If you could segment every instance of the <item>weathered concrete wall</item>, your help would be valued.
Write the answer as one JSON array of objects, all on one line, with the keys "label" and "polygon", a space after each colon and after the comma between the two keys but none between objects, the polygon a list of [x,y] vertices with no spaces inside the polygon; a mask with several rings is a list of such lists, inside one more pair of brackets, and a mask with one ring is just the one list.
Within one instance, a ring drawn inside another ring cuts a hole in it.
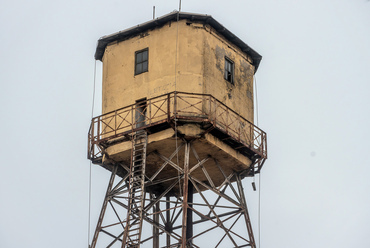
[{"label": "weathered concrete wall", "polygon": [[[132,38],[124,41],[108,45],[105,51],[103,59],[103,91],[102,114],[132,104],[137,100],[145,97],[150,98],[170,92],[175,91],[183,91],[201,93],[202,91],[203,69],[202,65],[203,37],[203,33],[188,26],[185,20],[179,22],[179,24],[170,22],[162,27],[148,31]],[[149,67],[147,72],[135,76],[135,52],[146,48],[149,48]],[[177,72],[176,82],[175,80],[175,67]],[[180,35],[177,41],[177,31]],[[176,57],[176,50],[178,50],[178,54]]]},{"label": "weathered concrete wall", "polygon": [[[249,57],[237,47],[216,33],[211,27],[206,25],[205,30],[206,33],[204,43],[204,85],[204,93],[210,94],[253,123],[253,82],[254,68]],[[227,57],[234,62],[234,82],[233,84],[225,80],[224,77],[225,57]]]},{"label": "weathered concrete wall", "polygon": [[[220,35],[208,25],[182,20],[178,22],[170,22],[163,26],[140,34],[127,40],[116,42],[107,46],[103,58],[103,95],[102,110],[103,114],[128,105],[134,104],[136,100],[153,97],[177,90],[186,92],[210,94],[253,123],[253,82],[254,68],[249,57],[237,47]],[[135,52],[146,48],[149,48],[149,71],[135,76]],[[230,83],[224,79],[225,56],[234,61],[234,84]]]}]

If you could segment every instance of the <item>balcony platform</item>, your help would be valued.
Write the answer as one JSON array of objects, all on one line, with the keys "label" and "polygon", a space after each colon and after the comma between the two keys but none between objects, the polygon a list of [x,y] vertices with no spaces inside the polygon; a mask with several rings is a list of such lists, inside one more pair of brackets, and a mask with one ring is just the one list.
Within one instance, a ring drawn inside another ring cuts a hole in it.
[{"label": "balcony platform", "polygon": [[[214,181],[214,185],[221,185],[223,178],[222,173],[230,174],[231,171],[241,173],[245,176],[250,176],[259,172],[267,156],[266,133],[210,95],[173,92],[146,101],[145,107],[132,105],[93,118],[89,132],[88,157],[93,163],[98,164],[111,171],[112,164],[121,163],[123,167],[117,174],[124,178],[126,172],[125,168],[129,167],[131,156],[132,136],[136,131],[144,129],[148,134],[147,163],[146,171],[148,179],[154,176],[166,160],[168,164],[174,163],[180,167],[184,164],[183,151],[179,148],[184,141],[192,143],[193,154],[190,158],[190,164],[195,165],[200,161],[207,159],[202,165]],[[156,177],[156,180],[164,180],[173,176],[177,176],[178,172],[173,166],[165,166]],[[192,171],[193,175],[201,181],[207,181],[206,174],[200,166]],[[171,180],[152,187],[153,190],[167,187]],[[176,155],[171,157],[175,151]]]}]

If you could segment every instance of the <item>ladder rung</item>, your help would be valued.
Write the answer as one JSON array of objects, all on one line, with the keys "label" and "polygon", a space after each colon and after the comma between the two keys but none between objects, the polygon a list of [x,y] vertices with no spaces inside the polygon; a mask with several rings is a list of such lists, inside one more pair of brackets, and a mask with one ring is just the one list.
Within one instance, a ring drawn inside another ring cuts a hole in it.
[{"label": "ladder rung", "polygon": [[140,148],[137,150],[133,151],[133,157],[144,157],[146,155],[145,152],[146,148]]},{"label": "ladder rung", "polygon": [[131,175],[131,179],[137,179],[141,181],[141,179],[143,175],[142,170],[137,170],[139,169],[132,171]]},{"label": "ladder rung", "polygon": [[[141,194],[142,193],[140,190],[139,192],[131,193],[129,196],[131,199],[132,200],[136,203],[140,203],[141,199],[142,199]],[[137,201],[134,201],[135,200]]]},{"label": "ladder rung", "polygon": [[144,143],[138,143],[133,145],[134,148],[141,147],[146,147],[146,144]]},{"label": "ladder rung", "polygon": [[131,177],[131,182],[134,182],[141,183],[142,176],[141,175],[137,176],[138,175]]},{"label": "ladder rung", "polygon": [[147,135],[143,133],[144,134],[136,134],[135,138],[136,136],[136,138],[139,137],[145,137],[143,138],[147,137]]},{"label": "ladder rung", "polygon": [[141,200],[141,195],[139,196],[134,196],[137,195],[143,191],[136,191],[138,192],[130,193],[129,197],[130,196],[132,200],[137,199]]},{"label": "ladder rung", "polygon": [[129,188],[128,197],[129,195],[129,210],[127,223],[134,222],[134,224],[129,225],[128,232],[127,247],[134,248],[138,248],[140,245],[140,240],[142,224],[142,221],[138,221],[138,216],[141,216],[143,209],[142,203],[144,199],[144,195],[142,188],[144,187],[145,173],[146,154],[147,146],[147,132],[144,130],[140,130],[135,133],[132,138],[132,152],[131,150],[132,159],[130,167]]},{"label": "ladder rung", "polygon": [[132,178],[130,181],[130,185],[135,186],[141,186],[142,184],[142,182],[141,177],[142,179],[141,175],[139,178]]},{"label": "ladder rung", "polygon": [[[132,190],[136,189],[140,189],[142,187],[140,186],[132,186],[131,188]],[[131,194],[136,194],[142,191],[136,191]]]},{"label": "ladder rung", "polygon": [[132,144],[135,146],[146,146],[147,145],[146,141],[147,142],[146,140],[141,140],[143,141],[137,141]]},{"label": "ladder rung", "polygon": [[[141,227],[133,228],[132,230],[131,226],[128,231],[129,233],[135,231],[139,230],[140,228]],[[136,224],[136,226],[137,226],[137,225]]]},{"label": "ladder rung", "polygon": [[136,183],[134,182],[139,183],[143,182],[142,181],[142,173],[140,173],[140,175],[135,174],[137,175],[132,175],[131,180],[130,178],[130,183]]},{"label": "ladder rung", "polygon": [[139,146],[145,146],[146,145],[145,141],[142,142],[134,143],[134,147]]},{"label": "ladder rung", "polygon": [[143,157],[144,157],[143,153],[138,154],[140,153],[136,154],[135,152],[133,155],[133,159],[139,159]]},{"label": "ladder rung", "polygon": [[[137,152],[140,152],[146,150],[146,148],[137,148],[139,149],[135,149],[134,154],[135,156]],[[141,156],[143,153],[140,153]]]},{"label": "ladder rung", "polygon": [[141,200],[141,196],[139,196],[139,193],[143,192],[141,190],[133,193],[130,193],[129,197],[133,200]]},{"label": "ladder rung", "polygon": [[144,159],[146,158],[142,158],[141,156],[139,157],[134,157],[133,156],[132,161],[133,166],[136,162],[136,164],[140,161],[146,160]]},{"label": "ladder rung", "polygon": [[134,157],[132,158],[137,159],[142,159],[143,155],[141,154],[136,154],[132,156]]},{"label": "ladder rung", "polygon": [[141,190],[136,190],[139,189],[141,189],[141,186],[131,186],[132,191],[133,190],[136,189],[135,191],[130,194],[137,194],[141,192]]}]

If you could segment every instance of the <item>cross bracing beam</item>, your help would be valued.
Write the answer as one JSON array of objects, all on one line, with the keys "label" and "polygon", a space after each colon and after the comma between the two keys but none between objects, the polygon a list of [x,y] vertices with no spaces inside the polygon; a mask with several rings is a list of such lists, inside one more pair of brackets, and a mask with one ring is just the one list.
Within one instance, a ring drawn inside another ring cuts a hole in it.
[{"label": "cross bracing beam", "polygon": [[[144,183],[144,203],[142,207],[143,211],[141,217],[137,211],[132,211],[130,216],[132,223],[142,221],[143,229],[138,246],[147,247],[212,247],[216,248],[225,247],[256,247],[241,181],[241,176],[235,172],[225,170],[218,160],[200,152],[192,145],[192,141],[184,140],[167,155],[159,151],[153,154],[163,163],[150,175],[146,175]],[[130,201],[128,176],[121,177],[116,175],[117,168],[123,166],[117,162],[112,164],[112,174],[107,189],[106,195],[93,240],[90,247],[129,247],[124,244],[127,216]],[[223,179],[221,185],[215,185],[213,178],[209,176],[209,170],[218,170],[220,175]],[[151,188],[165,183],[169,185],[159,192]],[[163,174],[169,167],[177,173],[170,175]],[[189,184],[194,188],[194,192],[189,198]],[[182,159],[173,159],[181,155]]]}]

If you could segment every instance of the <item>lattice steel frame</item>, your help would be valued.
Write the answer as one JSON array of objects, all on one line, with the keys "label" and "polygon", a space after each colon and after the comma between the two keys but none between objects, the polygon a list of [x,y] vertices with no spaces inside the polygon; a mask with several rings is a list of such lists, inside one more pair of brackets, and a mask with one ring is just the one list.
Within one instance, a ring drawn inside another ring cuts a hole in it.
[{"label": "lattice steel frame", "polygon": [[[217,160],[211,157],[200,158],[191,141],[180,140],[178,147],[174,147],[173,153],[168,158],[157,151],[156,155],[163,160],[163,165],[150,177],[146,176],[145,187],[146,188],[143,221],[154,229],[150,235],[146,227],[143,232],[147,235],[141,239],[142,247],[148,247],[151,242],[153,248],[166,247],[256,247],[241,179],[242,175],[235,172],[227,174]],[[128,172],[130,168],[122,163],[113,163],[112,172],[93,239],[90,247],[124,247],[123,239],[125,228],[125,212],[128,207],[128,173],[123,178],[117,176],[117,171],[122,169]],[[207,169],[203,164],[207,161],[213,161],[212,169],[217,168],[224,178],[222,185],[215,185]],[[178,172],[178,176],[159,179],[158,175],[167,166],[174,168]],[[155,194],[150,191],[150,187],[165,182],[170,182],[170,186],[159,194]],[[192,173],[197,169],[201,169],[208,180],[202,182]],[[109,223],[105,223],[105,216],[108,210],[117,218]],[[173,158],[179,155],[180,150],[184,156],[180,159],[181,163],[173,162]],[[196,157],[197,164],[189,164],[190,156]],[[98,243],[102,233],[107,234],[104,238],[104,243]],[[213,239],[206,239],[210,234]],[[174,194],[174,188],[178,189]],[[210,241],[214,241],[212,246]],[[208,242],[204,245],[203,241]]]}]

